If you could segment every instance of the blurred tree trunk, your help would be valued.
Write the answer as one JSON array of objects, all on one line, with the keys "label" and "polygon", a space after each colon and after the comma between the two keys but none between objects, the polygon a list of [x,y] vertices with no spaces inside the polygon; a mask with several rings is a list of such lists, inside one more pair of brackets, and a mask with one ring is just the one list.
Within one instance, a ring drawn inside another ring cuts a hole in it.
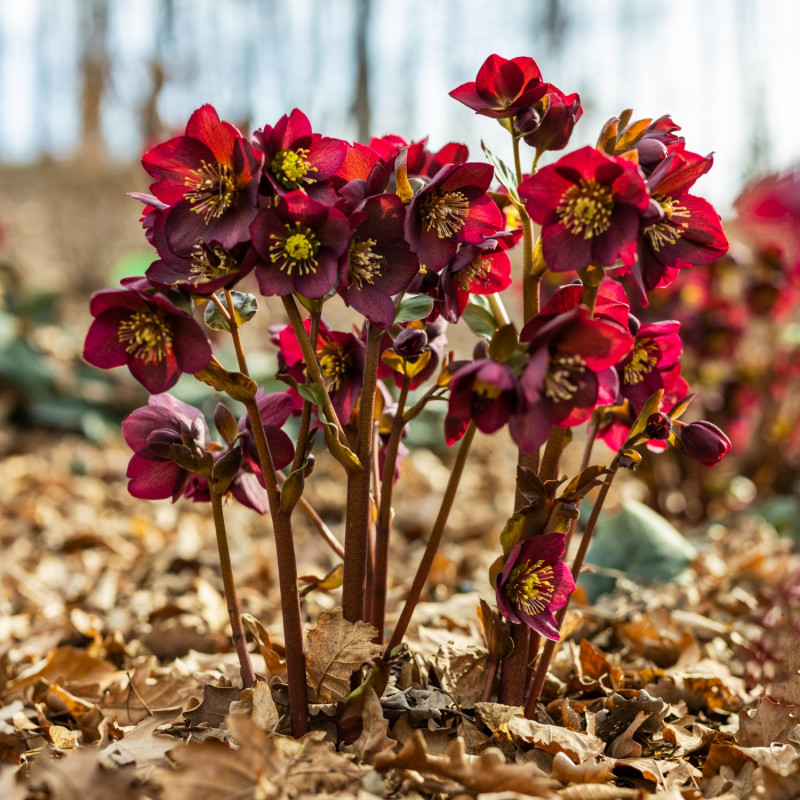
[{"label": "blurred tree trunk", "polygon": [[371,112],[369,96],[369,68],[368,43],[370,0],[356,0],[356,16],[355,39],[357,65],[355,97],[351,109],[351,113],[357,124],[358,133],[357,137],[360,142],[368,143],[371,133]]},{"label": "blurred tree trunk", "polygon": [[109,6],[107,0],[84,0],[79,7],[81,59],[80,63],[81,85],[81,125],[82,137],[79,149],[79,156],[83,159],[91,161],[102,157],[105,153],[101,124],[102,118],[102,102],[108,80],[110,65],[108,49]]},{"label": "blurred tree trunk", "polygon": [[166,59],[165,57],[174,34],[175,22],[175,7],[174,0],[161,0],[158,17],[155,21],[156,37],[154,52],[148,64],[148,70],[150,78],[150,84],[141,109],[142,134],[145,148],[149,147],[154,141],[165,133],[163,123],[158,110],[158,101],[162,90],[167,79]]}]

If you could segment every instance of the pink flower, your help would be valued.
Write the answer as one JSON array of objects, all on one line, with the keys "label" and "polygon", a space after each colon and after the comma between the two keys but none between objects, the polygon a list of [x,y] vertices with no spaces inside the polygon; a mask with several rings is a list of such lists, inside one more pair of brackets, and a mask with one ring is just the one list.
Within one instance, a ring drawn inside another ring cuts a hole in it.
[{"label": "pink flower", "polygon": [[564,533],[550,533],[523,540],[512,549],[496,583],[496,597],[499,610],[513,622],[524,624],[549,639],[558,641],[560,637],[554,613],[564,607],[575,587],[571,572],[561,558],[564,552],[565,538]]}]

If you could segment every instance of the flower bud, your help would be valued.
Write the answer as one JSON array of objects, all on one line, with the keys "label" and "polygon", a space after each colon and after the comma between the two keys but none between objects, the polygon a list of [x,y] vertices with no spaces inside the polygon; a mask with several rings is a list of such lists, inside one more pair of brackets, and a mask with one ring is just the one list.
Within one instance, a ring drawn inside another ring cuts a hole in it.
[{"label": "flower bud", "polygon": [[421,355],[428,342],[428,337],[425,331],[419,328],[411,327],[405,329],[399,333],[394,342],[393,349],[396,354],[406,358],[415,358]]},{"label": "flower bud", "polygon": [[718,427],[707,421],[696,421],[683,426],[680,432],[680,440],[687,455],[707,466],[714,466],[730,451],[731,443],[727,436]]},{"label": "flower bud", "polygon": [[673,427],[671,418],[666,414],[662,412],[657,412],[648,417],[644,433],[649,439],[653,439],[666,440],[669,436]]}]

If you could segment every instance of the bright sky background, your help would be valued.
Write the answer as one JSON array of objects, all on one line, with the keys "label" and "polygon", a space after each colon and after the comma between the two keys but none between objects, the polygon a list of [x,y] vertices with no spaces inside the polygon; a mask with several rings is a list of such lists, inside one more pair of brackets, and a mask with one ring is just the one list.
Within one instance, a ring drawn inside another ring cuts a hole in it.
[{"label": "bright sky background", "polygon": [[[669,115],[682,127],[690,151],[715,154],[715,166],[696,189],[726,213],[751,170],[781,170],[800,162],[800,104],[797,100],[800,77],[800,1],[784,0],[562,0],[560,6],[570,21],[563,43],[556,46],[537,22],[550,0],[509,0],[499,5],[480,0],[371,0],[370,41],[373,134],[396,133],[413,140],[428,135],[434,149],[451,140],[467,142],[473,159],[482,159],[480,140],[510,159],[508,138],[495,122],[478,117],[446,95],[454,86],[472,79],[488,54],[533,56],[546,79],[566,92],[579,91],[586,109],[570,148],[594,142],[604,121],[632,106],[635,118]],[[356,3],[352,0],[174,0],[180,27],[170,66],[172,81],[161,96],[160,114],[180,131],[192,110],[206,101],[215,104],[221,116],[234,120],[251,115],[254,127],[272,123],[296,106],[307,112],[316,131],[353,140],[357,132],[349,116],[355,63],[350,34]],[[79,135],[76,18],[82,0],[0,0],[0,161],[26,162],[46,152],[68,158]],[[135,119],[147,80],[146,61],[154,53],[159,0],[112,3],[111,51],[115,68],[104,111],[104,130],[114,159],[135,160],[142,153]],[[40,95],[43,84],[49,91],[47,103]]]}]

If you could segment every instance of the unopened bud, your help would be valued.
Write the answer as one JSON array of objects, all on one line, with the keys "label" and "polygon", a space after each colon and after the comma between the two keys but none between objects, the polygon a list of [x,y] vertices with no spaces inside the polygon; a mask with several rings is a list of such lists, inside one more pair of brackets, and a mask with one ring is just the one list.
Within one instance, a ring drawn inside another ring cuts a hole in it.
[{"label": "unopened bud", "polygon": [[672,430],[672,420],[668,415],[662,412],[657,412],[648,417],[644,433],[649,439],[655,439],[664,440],[668,438]]}]

